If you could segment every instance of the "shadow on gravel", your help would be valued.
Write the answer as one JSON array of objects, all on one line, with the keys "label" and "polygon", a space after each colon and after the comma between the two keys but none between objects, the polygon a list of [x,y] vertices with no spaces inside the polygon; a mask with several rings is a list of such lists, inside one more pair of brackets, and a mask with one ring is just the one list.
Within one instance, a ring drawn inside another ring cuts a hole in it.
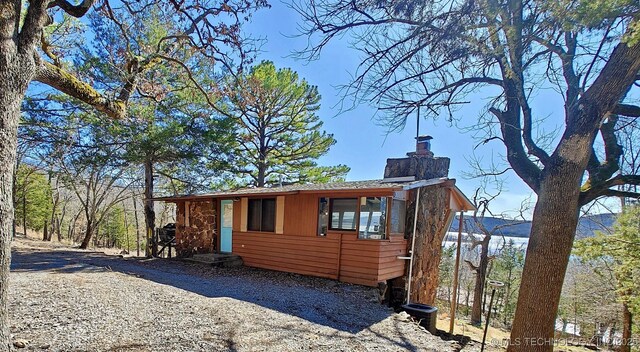
[{"label": "shadow on gravel", "polygon": [[[244,301],[304,319],[311,322],[354,334],[366,329],[390,316],[393,312],[376,302],[367,301],[367,297],[348,291],[348,285],[333,289],[308,287],[296,283],[296,279],[284,280],[269,280],[269,271],[262,277],[240,274],[233,276],[214,275],[207,277],[186,273],[184,264],[168,262],[160,268],[147,266],[136,259],[125,259],[105,255],[101,253],[57,250],[49,251],[19,249],[12,252],[11,272],[27,272],[50,271],[60,273],[86,273],[112,271],[123,273],[195,293],[210,298],[226,297]],[[412,349],[403,342],[395,341],[400,347]]]}]

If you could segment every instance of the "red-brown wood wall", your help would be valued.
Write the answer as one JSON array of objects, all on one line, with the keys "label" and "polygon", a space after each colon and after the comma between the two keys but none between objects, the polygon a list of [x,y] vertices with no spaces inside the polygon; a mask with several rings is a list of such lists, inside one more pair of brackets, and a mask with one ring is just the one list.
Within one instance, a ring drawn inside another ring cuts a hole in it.
[{"label": "red-brown wood wall", "polygon": [[337,197],[388,196],[392,194],[358,193],[342,192],[338,194],[300,194],[286,195],[284,205],[284,234],[239,231],[241,227],[241,202],[234,202],[233,253],[241,256],[246,266],[256,267],[335,279],[345,282],[371,286],[375,286],[380,282],[405,275],[405,261],[396,257],[407,255],[407,242],[402,235],[391,235],[387,240],[358,239],[356,231],[331,231],[325,236],[317,236],[318,201],[321,196]]}]

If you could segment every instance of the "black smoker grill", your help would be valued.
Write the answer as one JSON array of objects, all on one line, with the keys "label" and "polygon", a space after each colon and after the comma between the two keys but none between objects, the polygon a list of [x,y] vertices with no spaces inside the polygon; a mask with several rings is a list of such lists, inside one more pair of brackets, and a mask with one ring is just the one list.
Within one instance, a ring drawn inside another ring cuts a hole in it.
[{"label": "black smoker grill", "polygon": [[174,223],[170,223],[160,228],[156,229],[156,244],[162,247],[158,253],[159,256],[164,250],[164,249],[168,247],[168,257],[171,258],[171,248],[175,247],[176,241],[175,236],[176,230],[176,226]]}]

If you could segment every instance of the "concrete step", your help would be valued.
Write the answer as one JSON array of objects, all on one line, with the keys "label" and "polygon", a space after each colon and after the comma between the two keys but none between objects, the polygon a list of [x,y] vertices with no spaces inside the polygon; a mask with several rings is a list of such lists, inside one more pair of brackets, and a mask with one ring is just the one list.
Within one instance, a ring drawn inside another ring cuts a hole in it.
[{"label": "concrete step", "polygon": [[187,258],[183,258],[183,260],[191,262],[209,265],[216,267],[238,267],[243,265],[243,262],[240,256],[232,254],[215,254],[196,254],[191,257]]}]

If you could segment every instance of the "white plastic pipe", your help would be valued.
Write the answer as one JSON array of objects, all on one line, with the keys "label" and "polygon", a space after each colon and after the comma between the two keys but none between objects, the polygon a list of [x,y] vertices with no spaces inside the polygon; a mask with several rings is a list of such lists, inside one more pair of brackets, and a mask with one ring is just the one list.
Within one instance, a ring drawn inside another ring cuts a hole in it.
[{"label": "white plastic pipe", "polygon": [[407,295],[406,304],[410,304],[411,284],[414,253],[416,233],[417,220],[421,188],[418,188],[417,191],[415,205],[414,221],[413,226],[412,244],[409,259],[409,265],[410,265],[409,269],[408,280]]}]

